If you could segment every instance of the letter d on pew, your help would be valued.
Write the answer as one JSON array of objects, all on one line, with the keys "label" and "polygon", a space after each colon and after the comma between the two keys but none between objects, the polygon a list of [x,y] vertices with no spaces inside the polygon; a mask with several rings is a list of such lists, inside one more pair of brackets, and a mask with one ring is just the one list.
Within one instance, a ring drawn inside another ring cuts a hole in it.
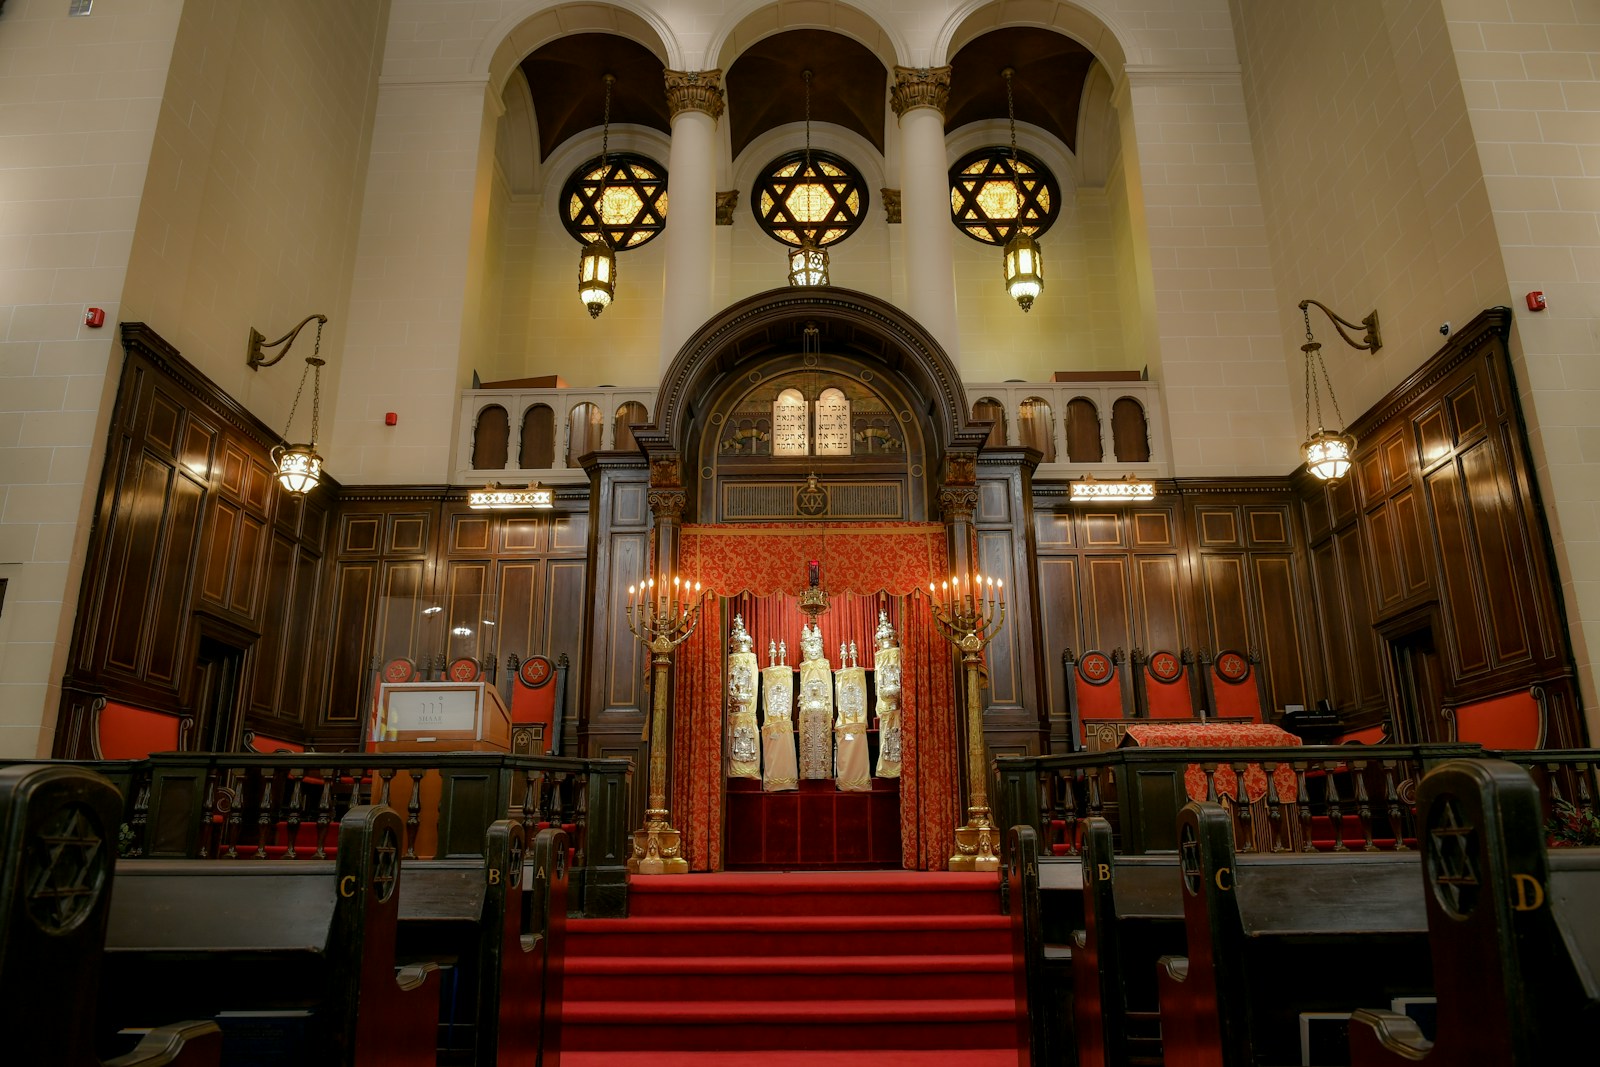
[{"label": "letter d on pew", "polygon": [[1530,875],[1515,872],[1512,876],[1516,891],[1512,907],[1518,911],[1534,911],[1543,906],[1545,899],[1545,891],[1539,880]]}]

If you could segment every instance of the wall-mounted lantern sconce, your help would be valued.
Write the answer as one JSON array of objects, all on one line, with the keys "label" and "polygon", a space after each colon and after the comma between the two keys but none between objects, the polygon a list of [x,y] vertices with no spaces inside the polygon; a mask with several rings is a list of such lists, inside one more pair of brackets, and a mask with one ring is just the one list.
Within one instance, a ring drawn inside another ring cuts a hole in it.
[{"label": "wall-mounted lantern sconce", "polygon": [[[284,435],[288,440],[307,375],[313,378],[313,400],[309,443],[276,445],[270,453],[277,467],[277,477],[282,488],[291,494],[302,495],[313,489],[320,481],[322,460],[316,451],[320,410],[320,370],[326,363],[320,356],[321,334],[328,317],[320,314],[309,315],[277,341],[267,342],[263,334],[251,327],[247,353],[247,365],[253,370],[274,366],[285,357],[302,329],[315,319],[318,325],[313,354],[305,359],[306,365],[291,408]],[[281,344],[281,350],[271,359],[264,358],[264,350],[278,348]]]},{"label": "wall-mounted lantern sconce", "polygon": [[[1302,446],[1302,455],[1307,469],[1317,478],[1327,481],[1336,481],[1345,475],[1350,467],[1356,443],[1354,437],[1342,431],[1343,420],[1321,352],[1321,344],[1315,341],[1309,319],[1309,306],[1317,306],[1330,318],[1341,338],[1354,349],[1375,352],[1382,347],[1377,313],[1374,309],[1359,323],[1346,320],[1318,301],[1307,299],[1298,303],[1304,319],[1306,342],[1301,347],[1305,357],[1305,414],[1306,438]],[[1323,388],[1327,391],[1336,421],[1333,430],[1327,429],[1323,420],[1320,395]],[[1365,329],[1365,336],[1358,342],[1346,329]],[[1316,413],[1317,428],[1314,434],[1311,429],[1313,406]],[[1323,384],[1319,387],[1316,380],[1319,373]]]}]

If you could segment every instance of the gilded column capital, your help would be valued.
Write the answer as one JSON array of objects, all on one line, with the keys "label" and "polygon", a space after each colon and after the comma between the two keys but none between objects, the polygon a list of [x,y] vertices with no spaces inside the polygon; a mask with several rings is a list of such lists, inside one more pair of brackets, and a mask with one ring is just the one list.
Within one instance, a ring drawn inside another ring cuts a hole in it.
[{"label": "gilded column capital", "polygon": [[652,514],[658,523],[678,524],[687,505],[687,492],[682,488],[673,489],[650,489],[647,494],[647,503]]},{"label": "gilded column capital", "polygon": [[938,496],[941,513],[947,523],[970,522],[979,503],[979,493],[975,486],[955,486],[940,488]]},{"label": "gilded column capital", "polygon": [[887,224],[902,224],[902,193],[900,189],[884,187],[880,189],[880,199],[885,211]]},{"label": "gilded column capital", "polygon": [[908,111],[921,107],[931,107],[944,115],[950,87],[951,67],[915,68],[898,66],[894,68],[894,83],[891,90],[891,105],[897,117],[902,117]]},{"label": "gilded column capital", "polygon": [[665,70],[664,75],[670,116],[675,118],[679,113],[686,111],[701,111],[718,120],[724,111],[724,97],[721,83],[722,73],[721,68],[703,71],[683,71]]}]

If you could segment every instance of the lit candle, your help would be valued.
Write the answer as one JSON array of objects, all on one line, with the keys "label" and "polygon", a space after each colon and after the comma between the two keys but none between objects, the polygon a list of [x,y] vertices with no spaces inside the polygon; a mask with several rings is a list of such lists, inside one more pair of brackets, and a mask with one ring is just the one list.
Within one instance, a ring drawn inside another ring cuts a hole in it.
[{"label": "lit candle", "polygon": [[999,600],[1003,603],[1005,599],[1004,584],[1003,579],[996,583],[997,584],[999,595]]}]

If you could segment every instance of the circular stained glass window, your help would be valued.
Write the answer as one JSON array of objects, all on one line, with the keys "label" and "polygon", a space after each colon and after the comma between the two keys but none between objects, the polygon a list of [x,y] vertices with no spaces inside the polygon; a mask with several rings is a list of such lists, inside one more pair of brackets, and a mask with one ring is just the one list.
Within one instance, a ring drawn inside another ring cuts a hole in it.
[{"label": "circular stained glass window", "polygon": [[1002,245],[1010,239],[1020,213],[1023,232],[1036,239],[1047,231],[1059,214],[1060,190],[1056,179],[1038,159],[1025,152],[1017,152],[1015,180],[1013,176],[1011,150],[1004,146],[993,146],[970,153],[957,162],[950,172],[952,219],[961,231],[971,238],[989,244]]},{"label": "circular stained glass window", "polygon": [[607,156],[604,163],[597,156],[576,169],[566,182],[561,195],[561,218],[566,229],[578,242],[586,244],[603,234],[613,249],[620,252],[641,246],[664,230],[668,202],[666,170],[654,161],[642,155],[615,153]]},{"label": "circular stained glass window", "polygon": [[756,183],[750,205],[760,226],[768,235],[785,244],[798,248],[806,236],[820,248],[836,243],[852,234],[865,218],[869,200],[864,178],[847,160],[829,153],[811,150],[808,164],[806,152],[798,151],[779,157],[766,167]]}]

